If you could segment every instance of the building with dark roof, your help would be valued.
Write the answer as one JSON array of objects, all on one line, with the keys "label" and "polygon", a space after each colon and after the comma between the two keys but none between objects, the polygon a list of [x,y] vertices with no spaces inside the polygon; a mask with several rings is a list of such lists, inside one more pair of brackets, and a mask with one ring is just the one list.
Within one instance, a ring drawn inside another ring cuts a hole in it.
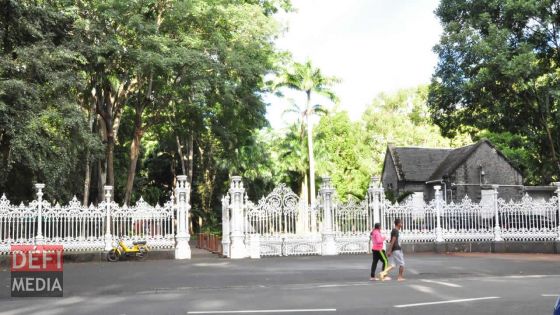
[{"label": "building with dark roof", "polygon": [[420,193],[425,201],[435,198],[433,186],[441,184],[444,194],[444,198],[448,201],[458,201],[467,196],[477,203],[481,198],[481,189],[488,185],[500,185],[499,191],[499,197],[507,200],[521,198],[523,190],[522,183],[522,173],[489,141],[485,139],[474,144],[454,149],[410,147],[396,147],[390,144],[388,145],[383,166],[382,179],[383,186],[386,191],[391,191],[397,196],[407,192],[413,192],[419,197]]}]

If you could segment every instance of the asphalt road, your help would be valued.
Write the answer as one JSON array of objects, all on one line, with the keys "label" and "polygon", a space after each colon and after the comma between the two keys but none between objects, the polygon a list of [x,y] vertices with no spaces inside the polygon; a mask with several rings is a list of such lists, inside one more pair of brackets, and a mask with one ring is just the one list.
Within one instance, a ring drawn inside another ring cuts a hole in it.
[{"label": "asphalt road", "polygon": [[519,255],[477,254],[449,255],[419,254],[407,257],[407,281],[370,282],[369,277],[370,255],[356,255],[325,257],[281,257],[256,260],[229,260],[198,253],[189,261],[162,260],[130,261],[114,263],[69,263],[64,266],[64,298],[11,298],[9,288],[10,274],[8,269],[0,271],[0,314],[398,314],[551,314],[552,307],[560,290],[560,255]]}]

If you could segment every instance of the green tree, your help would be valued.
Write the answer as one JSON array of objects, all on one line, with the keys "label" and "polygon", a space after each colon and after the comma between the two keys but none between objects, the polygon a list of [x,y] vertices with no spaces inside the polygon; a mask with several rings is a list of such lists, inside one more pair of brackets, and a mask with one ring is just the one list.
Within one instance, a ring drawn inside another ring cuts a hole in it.
[{"label": "green tree", "polygon": [[311,103],[312,98],[312,94],[318,94],[326,97],[334,102],[338,101],[336,96],[332,90],[333,85],[339,81],[334,77],[330,77],[323,75],[320,69],[314,67],[309,59],[304,63],[293,63],[293,65],[282,73],[276,85],[277,88],[286,87],[298,91],[304,92],[306,97],[306,109],[303,115],[306,122],[307,138],[309,161],[309,200],[313,205],[315,202],[315,163],[313,145],[313,134],[312,117],[316,112],[317,107]]},{"label": "green tree", "polygon": [[440,57],[430,88],[429,103],[432,117],[446,135],[453,135],[456,131],[467,130],[475,134],[480,130],[487,130],[497,134],[508,133],[517,137],[527,137],[528,141],[535,144],[542,166],[538,170],[541,182],[547,182],[559,178],[560,164],[559,152],[560,146],[560,41],[560,23],[558,19],[560,8],[557,1],[513,1],[463,1],[442,0],[436,12],[443,26],[443,32],[439,44],[434,48]]},{"label": "green tree", "polygon": [[392,143],[398,146],[450,147],[465,145],[471,142],[470,137],[464,134],[459,134],[452,139],[442,136],[440,128],[430,122],[427,104],[427,86],[420,86],[415,88],[403,89],[388,95],[383,93],[379,94],[367,108],[362,117],[371,150],[373,154],[374,172],[380,175],[382,168],[387,144]]},{"label": "green tree", "polygon": [[278,146],[274,148],[276,150],[276,154],[278,161],[278,171],[282,174],[281,181],[285,183],[289,183],[292,188],[297,188],[293,191],[299,191],[301,200],[308,200],[309,196],[308,174],[309,168],[308,158],[309,158],[307,142],[305,141],[303,123],[296,123],[289,126],[278,142]]},{"label": "green tree", "polygon": [[479,140],[483,138],[490,140],[512,163],[515,166],[523,172],[525,182],[530,185],[535,185],[540,183],[542,176],[538,173],[541,166],[538,148],[536,148],[536,144],[531,141],[527,135],[518,135],[507,132],[497,133],[491,132],[487,130],[483,130],[473,137],[475,141]]},{"label": "green tree", "polygon": [[79,70],[84,61],[83,56],[73,49],[75,43],[70,33],[74,31],[74,18],[65,1],[51,1],[47,4],[40,1],[18,1],[2,0],[0,18],[0,155],[1,162],[0,173],[0,189],[14,201],[29,199],[33,196],[32,182],[46,182],[46,199],[68,200],[73,194],[80,193],[73,189],[79,184],[81,161],[86,151],[97,154],[100,143],[88,131],[86,114],[81,107],[76,94],[83,88],[84,78]]},{"label": "green tree", "polygon": [[272,39],[280,30],[264,4],[273,2],[218,1],[219,5],[210,5],[205,1],[189,1],[189,6],[173,8],[165,18],[159,35],[169,37],[176,48],[171,50],[178,56],[170,69],[171,74],[161,91],[154,90],[156,102],[162,98],[160,110],[145,111],[146,133],[155,133],[169,145],[176,144],[172,147],[165,147],[167,154],[175,156],[179,166],[174,172],[186,174],[193,190],[193,213],[199,218],[198,225],[216,222],[215,208],[219,205],[219,196],[225,189],[224,184],[227,180],[227,175],[239,174],[263,184],[263,189],[269,181],[266,169],[266,152],[257,130],[266,126],[266,106],[261,97],[266,88],[263,79],[264,75],[275,70],[277,55]]},{"label": "green tree", "polygon": [[338,111],[326,116],[322,117],[315,130],[318,146],[322,148],[323,154],[322,158],[318,159],[317,168],[320,174],[330,176],[341,200],[345,200],[350,195],[360,198],[363,197],[368,185],[374,166],[372,158],[372,151],[368,144],[368,138],[364,126],[361,122],[352,122],[347,112],[343,111]]}]

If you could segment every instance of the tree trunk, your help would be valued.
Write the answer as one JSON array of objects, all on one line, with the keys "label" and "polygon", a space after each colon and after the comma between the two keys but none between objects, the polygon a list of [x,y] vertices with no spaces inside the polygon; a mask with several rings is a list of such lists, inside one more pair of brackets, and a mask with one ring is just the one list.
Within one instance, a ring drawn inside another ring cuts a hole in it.
[{"label": "tree trunk", "polygon": [[192,212],[189,211],[189,235],[194,235],[193,220]]},{"label": "tree trunk", "polygon": [[106,179],[107,175],[106,170],[106,164],[104,160],[100,159],[99,158],[97,167],[98,175],[98,187],[97,203],[102,202],[104,199],[104,186],[106,183]]},{"label": "tree trunk", "polygon": [[540,118],[545,129],[547,135],[547,139],[550,146],[552,158],[554,163],[555,163],[558,170],[560,173],[560,159],[559,159],[555,148],[555,144],[553,136],[548,121],[547,117],[551,114],[549,110],[550,106],[550,98],[548,94],[546,94],[545,99],[538,101],[539,108]]},{"label": "tree trunk", "polygon": [[124,203],[127,205],[129,205],[131,197],[135,176],[137,166],[137,162],[139,157],[141,143],[141,139],[144,132],[141,117],[142,113],[140,109],[140,112],[137,111],[135,122],[135,127],[133,139],[130,149],[130,160],[127,181],[125,192]]},{"label": "tree trunk", "polygon": [[[97,190],[98,190],[96,203],[102,202],[105,199],[104,194],[104,187],[107,182],[107,166],[106,155],[104,159],[98,159],[97,168]],[[100,117],[97,121],[97,130],[102,141],[106,143],[107,141],[107,129],[105,125],[105,120]]]},{"label": "tree trunk", "polygon": [[[187,181],[189,184],[189,186],[190,190],[186,193],[190,194],[192,190],[193,182],[192,184],[193,178],[193,166],[194,144],[194,137],[191,133],[189,136],[188,149],[188,164]],[[192,218],[192,212],[189,212],[190,231],[191,235],[194,233]]]},{"label": "tree trunk", "polygon": [[[111,87],[103,88],[103,95],[98,97],[97,107],[97,111],[101,116],[103,120],[103,124],[102,124],[104,128],[103,132],[106,136],[106,150],[107,176],[105,185],[114,186],[114,155],[115,135],[113,127],[114,123],[114,96],[111,95]],[[103,106],[100,106],[99,102],[103,102]]]},{"label": "tree trunk", "polygon": [[559,172],[560,172],[560,160],[555,149],[555,145],[550,127],[549,127],[547,122],[545,120],[545,129],[547,134],[547,138],[550,146],[551,148],[551,154],[554,161]]},{"label": "tree trunk", "polygon": [[178,152],[181,164],[182,174],[182,175],[186,175],[186,163],[185,159],[186,159],[183,153],[182,146],[182,144],[178,135],[176,135],[177,152]]},{"label": "tree trunk", "polygon": [[90,154],[89,149],[87,149],[86,154],[85,168],[84,185],[83,202],[81,203],[85,206],[87,206],[89,201],[89,195],[91,180],[91,167]]},{"label": "tree trunk", "polygon": [[[114,175],[114,148],[117,137],[120,120],[122,113],[122,108],[127,101],[128,96],[131,91],[137,84],[136,79],[129,80],[127,79],[116,89],[106,80],[101,80],[99,84],[95,86],[96,108],[96,112],[101,117],[100,121],[102,121],[100,128],[106,136],[106,152],[107,176],[106,185],[114,186],[115,182]],[[101,77],[105,74],[101,73]],[[101,196],[104,193],[100,192]]]},{"label": "tree trunk", "polygon": [[308,143],[309,165],[309,182],[310,180],[309,189],[310,195],[309,200],[312,207],[315,203],[315,165],[313,148],[312,125],[311,114],[310,95],[311,97],[310,91],[307,91],[307,131]]},{"label": "tree trunk", "polygon": [[[192,133],[189,135],[188,150],[188,169],[187,180],[190,185],[192,191],[193,170],[193,166],[194,148],[194,137]],[[190,193],[190,192],[191,191],[187,192]]]},{"label": "tree trunk", "polygon": [[[131,145],[130,160],[127,181],[125,192],[124,202],[127,206],[130,201],[136,172],[136,168],[141,146],[141,140],[143,136],[144,130],[142,118],[143,112],[146,107],[149,103],[151,98],[153,85],[153,70],[151,70],[145,95],[141,98],[141,89],[138,90],[137,97],[137,102],[135,108],[135,126],[133,138]],[[137,81],[141,83],[143,81],[138,78]]]},{"label": "tree trunk", "polygon": [[[92,169],[91,160],[91,154],[88,146],[86,150],[85,165],[84,186],[83,201],[83,205],[87,206],[89,202],[89,195],[91,183],[91,167]],[[95,133],[94,127],[95,117],[96,117],[95,110],[95,103],[91,104],[88,115],[88,124],[90,132]]]},{"label": "tree trunk", "polygon": [[114,188],[114,143],[114,138],[112,134],[108,136],[107,141],[106,157],[107,163],[107,176],[106,185],[113,186]]}]

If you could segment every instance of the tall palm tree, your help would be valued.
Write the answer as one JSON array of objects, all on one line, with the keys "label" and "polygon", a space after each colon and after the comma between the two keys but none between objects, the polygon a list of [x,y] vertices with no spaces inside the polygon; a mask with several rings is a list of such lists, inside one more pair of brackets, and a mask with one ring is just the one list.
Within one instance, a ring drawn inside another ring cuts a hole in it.
[{"label": "tall palm tree", "polygon": [[288,69],[282,73],[276,86],[277,88],[286,87],[298,91],[304,92],[306,96],[306,106],[305,110],[302,114],[307,126],[308,149],[309,163],[309,200],[313,206],[315,203],[315,164],[313,150],[313,129],[311,117],[318,112],[321,107],[317,105],[313,106],[311,102],[312,94],[318,94],[326,97],[332,101],[337,103],[338,99],[332,90],[333,85],[339,81],[338,78],[325,76],[322,74],[320,69],[313,67],[312,62],[308,60],[304,63],[295,63]]},{"label": "tall palm tree", "polygon": [[307,150],[305,146],[304,139],[302,139],[302,134],[301,124],[295,123],[288,127],[287,133],[282,137],[281,141],[277,144],[279,153],[280,153],[279,165],[283,173],[287,174],[288,178],[282,178],[281,180],[290,184],[295,183],[301,184],[300,195],[301,200],[308,200],[308,177],[307,173],[308,169],[307,156],[308,158]]}]

